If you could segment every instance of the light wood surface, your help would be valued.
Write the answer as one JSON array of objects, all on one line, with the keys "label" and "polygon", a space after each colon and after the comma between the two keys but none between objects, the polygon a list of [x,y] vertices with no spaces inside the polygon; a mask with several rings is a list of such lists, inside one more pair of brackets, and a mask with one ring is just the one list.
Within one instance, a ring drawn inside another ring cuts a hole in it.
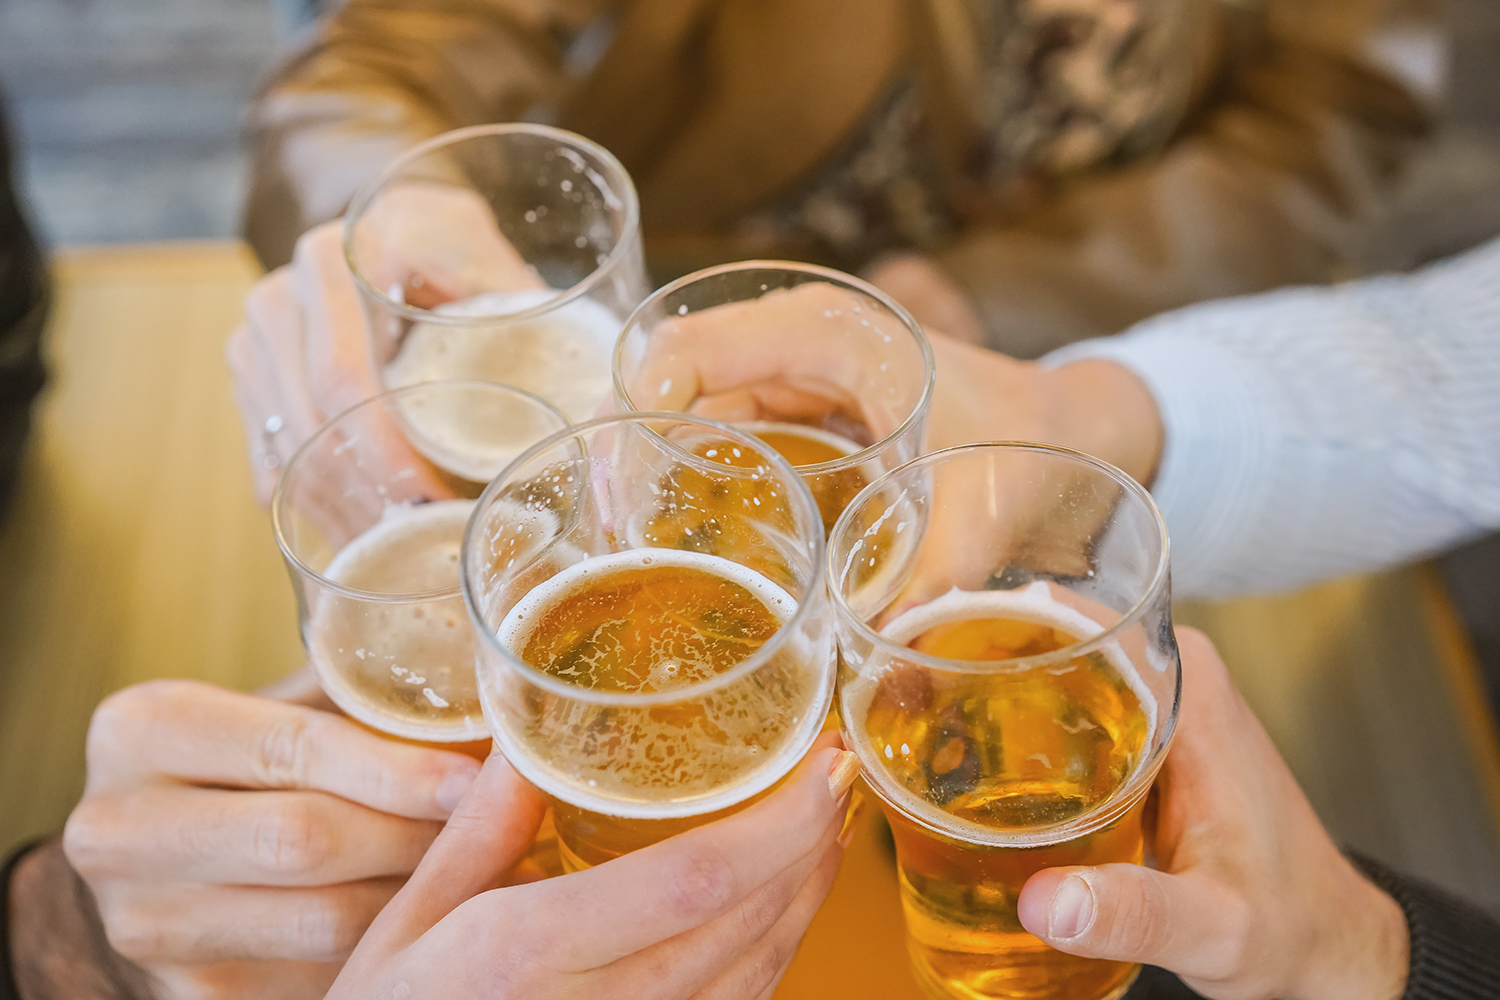
[{"label": "light wood surface", "polygon": [[[58,260],[59,302],[50,340],[54,369],[16,510],[0,530],[0,847],[59,828],[83,784],[83,738],[92,706],[111,690],[156,676],[191,676],[246,690],[268,682],[301,664],[291,593],[264,514],[253,502],[222,349],[256,272],[245,253],[230,243],[68,251]],[[1339,581],[1293,595],[1178,608],[1179,622],[1201,626],[1215,638],[1247,695],[1336,837],[1493,907],[1500,905],[1500,757],[1463,640],[1434,576],[1420,568]],[[873,808],[868,806],[838,882],[777,996],[785,1000],[842,997],[918,998],[906,966],[894,871]]]},{"label": "light wood surface", "polygon": [[76,251],[59,255],[57,307],[50,333],[51,376],[15,510],[0,530],[0,845],[58,829],[82,788],[84,735],[91,707],[109,691],[156,676],[192,676],[239,688],[256,688],[301,662],[291,592],[264,513],[254,503],[222,349],[257,270],[234,244],[216,243]]}]

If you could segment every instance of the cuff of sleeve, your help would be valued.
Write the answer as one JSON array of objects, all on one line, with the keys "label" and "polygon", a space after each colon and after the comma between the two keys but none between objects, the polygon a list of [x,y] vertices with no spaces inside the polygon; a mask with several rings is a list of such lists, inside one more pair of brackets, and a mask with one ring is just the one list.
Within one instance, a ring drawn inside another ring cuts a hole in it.
[{"label": "cuff of sleeve", "polygon": [[1370,881],[1393,898],[1406,917],[1410,938],[1410,969],[1403,1000],[1474,1000],[1495,996],[1500,979],[1500,922],[1486,912],[1423,883],[1399,875],[1374,860],[1354,852],[1347,852],[1351,861]]},{"label": "cuff of sleeve", "polygon": [[20,989],[15,977],[11,946],[11,936],[9,923],[10,903],[10,886],[14,872],[26,855],[43,844],[45,840],[37,840],[22,845],[13,851],[0,866],[0,1000],[20,1000]]},{"label": "cuff of sleeve", "polygon": [[1164,428],[1164,449],[1151,492],[1167,524],[1172,545],[1174,590],[1181,596],[1212,596],[1244,589],[1222,574],[1222,567],[1240,564],[1235,556],[1266,503],[1274,472],[1271,460],[1272,429],[1265,393],[1256,383],[1250,369],[1211,338],[1199,335],[1212,318],[1178,313],[1154,322],[1136,332],[1077,343],[1045,356],[1041,363],[1048,368],[1088,358],[1116,361],[1141,378],[1155,398]]}]

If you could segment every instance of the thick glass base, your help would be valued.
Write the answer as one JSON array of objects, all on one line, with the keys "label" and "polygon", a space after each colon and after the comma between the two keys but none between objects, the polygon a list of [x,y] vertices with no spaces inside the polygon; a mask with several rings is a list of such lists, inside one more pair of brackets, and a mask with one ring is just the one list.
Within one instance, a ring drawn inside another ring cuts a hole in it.
[{"label": "thick glass base", "polygon": [[[1101,989],[1105,992],[1080,992],[1077,984],[1066,978],[1058,979],[1056,965],[1030,967],[1022,963],[999,969],[992,967],[959,977],[940,975],[927,960],[930,953],[908,937],[908,947],[914,975],[924,994],[933,1000],[1120,1000],[1139,977],[1141,968],[1138,964],[1116,963],[1100,963],[1109,966],[1117,966],[1118,970],[1102,984],[1094,977],[1088,988]],[[1091,960],[1074,959],[1079,962]]]}]

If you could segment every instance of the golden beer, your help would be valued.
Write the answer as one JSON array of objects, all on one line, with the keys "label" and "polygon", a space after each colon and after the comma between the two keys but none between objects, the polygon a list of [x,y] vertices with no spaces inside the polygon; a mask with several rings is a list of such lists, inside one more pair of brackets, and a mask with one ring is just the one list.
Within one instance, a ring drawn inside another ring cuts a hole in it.
[{"label": "golden beer", "polygon": [[822,519],[825,533],[829,532],[844,508],[871,481],[862,467],[854,466],[816,474],[805,471],[807,467],[837,461],[859,452],[864,447],[851,438],[820,428],[802,424],[760,421],[740,425],[741,429],[753,434],[776,450],[801,472],[812,493]]},{"label": "golden beer", "polygon": [[[1027,878],[1045,867],[1142,861],[1141,797],[1099,828],[1060,840],[1046,831],[1107,804],[1137,768],[1153,736],[1155,703],[1116,646],[1060,662],[1052,657],[1033,667],[1023,662],[992,671],[943,670],[894,659],[867,682],[848,685],[841,700],[849,731],[856,734],[870,784],[881,795],[895,838],[909,946],[918,981],[937,998],[1101,998],[1119,996],[1135,978],[1136,965],[1076,958],[1054,950],[1023,930],[1016,903]],[[1055,653],[1100,630],[1060,603],[1050,610],[1031,588],[1021,592],[954,592],[903,614],[881,631],[891,641],[928,656],[960,661],[1000,661]]]},{"label": "golden beer", "polygon": [[[717,478],[680,466],[659,481],[655,507],[644,520],[639,533],[649,544],[685,548],[725,557],[750,565],[773,579],[782,579],[786,571],[781,556],[768,545],[762,523],[748,522],[739,514],[748,507],[791,530],[792,516],[784,496],[779,496],[775,482],[765,478],[732,480]],[[801,471],[805,467],[836,461],[861,451],[861,445],[841,435],[812,426],[792,423],[757,421],[739,425],[741,429],[769,445]],[[863,467],[855,466],[814,474],[803,472],[827,532],[851,499],[870,482]],[[762,461],[755,453],[724,446],[717,440],[707,444],[689,444],[689,450],[702,459],[731,468],[752,470]]]},{"label": "golden beer", "polygon": [[339,550],[322,573],[328,581],[368,595],[391,595],[391,599],[351,598],[331,589],[320,593],[303,629],[312,667],[326,693],[355,720],[392,735],[421,742],[462,742],[482,740],[486,733],[475,680],[473,640],[458,587],[460,541],[473,501],[447,500],[425,504],[389,507],[382,518]]},{"label": "golden beer", "polygon": [[588,559],[561,572],[519,601],[503,619],[496,635],[520,660],[562,686],[528,692],[520,722],[496,725],[496,735],[511,761],[550,794],[565,866],[574,871],[610,859],[744,807],[787,772],[821,726],[831,679],[806,642],[782,642],[763,663],[748,664],[791,618],[797,603],[777,584],[743,565],[715,556],[683,550],[643,548]]}]

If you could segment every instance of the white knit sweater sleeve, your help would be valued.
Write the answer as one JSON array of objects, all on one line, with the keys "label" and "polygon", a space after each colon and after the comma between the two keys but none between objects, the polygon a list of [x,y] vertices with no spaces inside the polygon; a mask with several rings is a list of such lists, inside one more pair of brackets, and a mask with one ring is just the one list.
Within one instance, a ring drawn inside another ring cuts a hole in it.
[{"label": "white knit sweater sleeve", "polygon": [[1165,449],[1153,490],[1171,534],[1174,590],[1182,595],[1219,596],[1287,588],[1336,575],[1394,564],[1500,526],[1500,245],[1500,240],[1411,275],[1372,279],[1329,288],[1300,288],[1200,305],[1153,318],[1117,337],[1081,342],[1047,356],[1049,367],[1086,357],[1111,359],[1136,372],[1155,394],[1165,426]]}]

